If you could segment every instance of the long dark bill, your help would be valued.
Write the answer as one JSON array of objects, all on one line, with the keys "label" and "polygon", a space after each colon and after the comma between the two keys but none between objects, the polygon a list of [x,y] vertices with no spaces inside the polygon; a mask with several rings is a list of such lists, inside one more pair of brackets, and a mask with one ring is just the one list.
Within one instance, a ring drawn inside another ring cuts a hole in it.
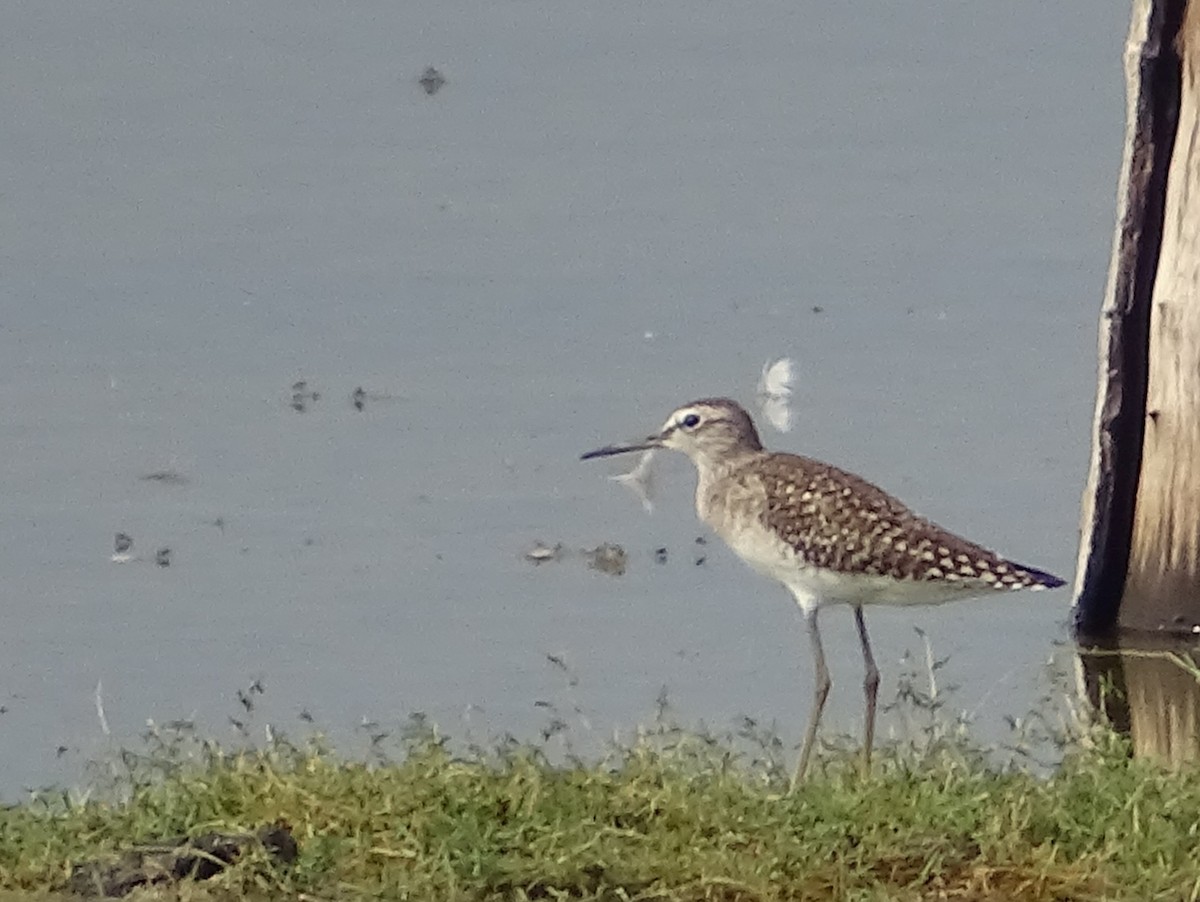
[{"label": "long dark bill", "polygon": [[609,445],[583,454],[580,459],[585,460],[616,455],[633,452],[649,450],[661,447],[661,440],[659,436],[651,436],[643,441],[631,444],[619,444]]}]

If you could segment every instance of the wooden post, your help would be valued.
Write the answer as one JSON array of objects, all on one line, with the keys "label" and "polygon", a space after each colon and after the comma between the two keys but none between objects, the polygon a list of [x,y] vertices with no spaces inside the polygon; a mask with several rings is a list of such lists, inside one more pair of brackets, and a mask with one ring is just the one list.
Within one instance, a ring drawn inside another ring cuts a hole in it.
[{"label": "wooden post", "polygon": [[1118,220],[1100,330],[1100,373],[1090,474],[1085,496],[1075,600],[1077,632],[1088,636],[1122,629],[1188,631],[1200,625],[1200,96],[1200,0],[1135,0],[1125,56],[1128,101],[1125,152],[1118,194]]},{"label": "wooden post", "polygon": [[1191,631],[1200,623],[1200,145],[1200,3],[1189,3],[1177,44],[1183,61],[1176,141],[1169,168],[1160,253],[1151,314],[1145,431],[1126,592],[1127,599],[1139,599],[1138,605],[1123,604],[1120,621],[1128,626]]}]

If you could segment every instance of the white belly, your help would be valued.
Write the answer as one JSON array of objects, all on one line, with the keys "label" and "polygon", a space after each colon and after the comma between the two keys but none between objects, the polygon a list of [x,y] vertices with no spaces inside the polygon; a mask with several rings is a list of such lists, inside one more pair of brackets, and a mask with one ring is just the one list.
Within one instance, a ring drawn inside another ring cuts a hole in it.
[{"label": "white belly", "polygon": [[997,590],[984,582],[944,582],[929,580],[897,579],[881,575],[832,571],[809,565],[787,545],[764,531],[748,530],[722,536],[731,549],[757,572],[785,586],[804,610],[836,604],[866,605],[883,604],[899,606],[937,604],[993,593]]}]

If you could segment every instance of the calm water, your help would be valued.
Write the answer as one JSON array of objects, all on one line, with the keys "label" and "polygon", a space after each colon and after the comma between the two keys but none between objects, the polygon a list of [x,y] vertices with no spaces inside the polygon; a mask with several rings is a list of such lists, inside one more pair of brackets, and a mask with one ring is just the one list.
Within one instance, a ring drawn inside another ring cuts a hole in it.
[{"label": "calm water", "polygon": [[[770,442],[858,469],[942,523],[1034,564],[1071,577],[1094,391],[1096,321],[1107,263],[1123,122],[1120,58],[1128,12],[1123,3],[908,4],[439,2],[337,4],[263,0],[251,5],[62,2],[13,6],[0,37],[0,116],[6,135],[0,158],[0,571],[6,576],[0,650],[0,794],[79,778],[82,763],[155,721],[194,716],[211,735],[227,736],[238,689],[263,680],[258,718],[300,732],[302,709],[349,749],[364,716],[390,727],[423,710],[453,733],[535,735],[548,716],[541,700],[584,711],[576,736],[596,742],[648,719],[664,686],[680,718],[728,728],[740,713],[772,721],[793,741],[806,717],[812,667],[793,605],[713,542],[699,567],[687,462],[666,460],[654,516],[606,478],[619,464],[579,464],[580,451],[652,430],[679,401],[720,393],[749,401],[762,363],[784,353],[798,360],[797,430]],[[922,627],[985,733],[1033,705],[1068,612],[1067,591],[870,614],[887,696]],[[857,730],[861,670],[850,616],[835,609],[823,618],[835,681],[827,725]],[[536,540],[578,548],[612,540],[631,553],[624,577],[589,570],[578,556],[534,568],[521,555]],[[117,530],[151,560],[111,563]],[[435,64],[448,83],[428,97],[416,79]],[[93,699],[100,680],[112,737],[103,735]],[[320,397],[292,409],[295,381]]]}]

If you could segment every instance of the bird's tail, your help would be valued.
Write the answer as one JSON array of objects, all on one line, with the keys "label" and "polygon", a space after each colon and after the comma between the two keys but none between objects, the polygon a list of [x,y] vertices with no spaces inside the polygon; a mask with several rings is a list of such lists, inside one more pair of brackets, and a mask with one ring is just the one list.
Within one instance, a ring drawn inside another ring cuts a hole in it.
[{"label": "bird's tail", "polygon": [[1036,589],[1048,589],[1057,588],[1065,585],[1065,580],[1047,572],[1026,565],[1010,562],[1020,575],[1028,580],[1025,587]]}]

